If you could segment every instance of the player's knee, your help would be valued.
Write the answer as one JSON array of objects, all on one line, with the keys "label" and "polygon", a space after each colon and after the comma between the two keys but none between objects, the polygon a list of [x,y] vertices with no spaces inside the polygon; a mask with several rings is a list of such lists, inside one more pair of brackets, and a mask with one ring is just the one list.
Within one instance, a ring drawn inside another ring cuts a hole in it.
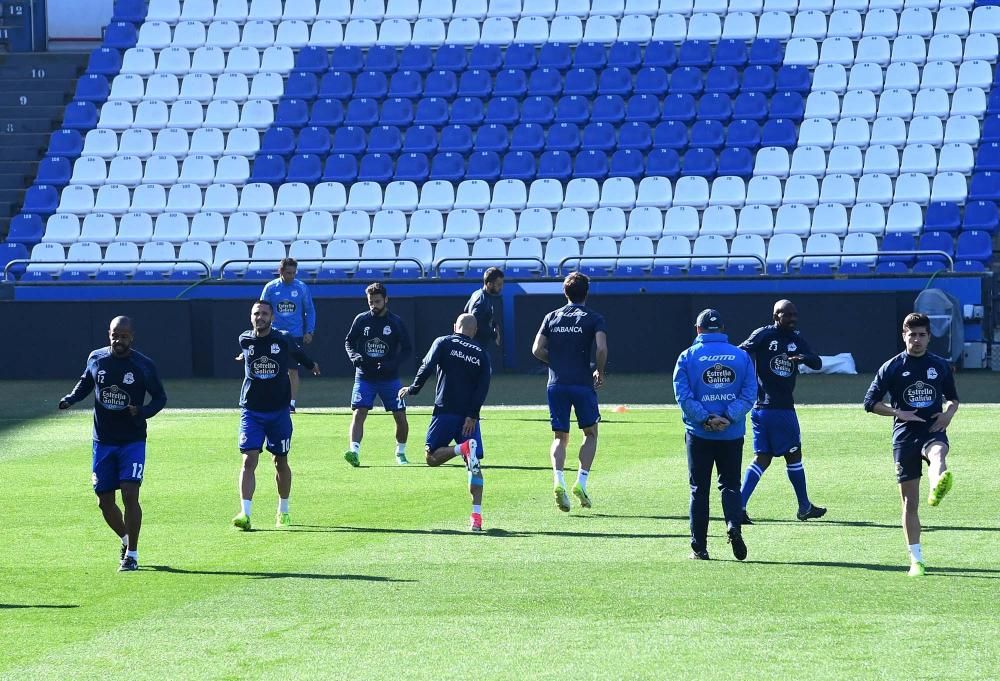
[{"label": "player's knee", "polygon": [[425,459],[428,466],[437,466],[441,464],[434,456],[433,450],[429,448],[425,448]]},{"label": "player's knee", "polygon": [[103,511],[110,510],[116,506],[114,495],[113,493],[109,494],[106,493],[97,495],[97,500],[99,508]]},{"label": "player's knee", "polygon": [[766,455],[758,455],[760,454],[754,456],[754,463],[763,471],[767,469],[771,463],[773,457]]},{"label": "player's knee", "polygon": [[561,445],[567,447],[569,438],[569,432],[555,431],[553,433],[553,439]]},{"label": "player's knee", "polygon": [[584,428],[583,429],[584,438],[595,439],[598,437],[598,428],[597,424],[593,424],[595,425]]}]

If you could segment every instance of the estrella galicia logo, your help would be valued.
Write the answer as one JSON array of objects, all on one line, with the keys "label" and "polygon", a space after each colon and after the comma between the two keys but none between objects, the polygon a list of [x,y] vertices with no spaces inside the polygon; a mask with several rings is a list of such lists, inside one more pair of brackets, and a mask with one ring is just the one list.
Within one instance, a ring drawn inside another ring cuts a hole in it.
[{"label": "estrella galicia logo", "polygon": [[117,411],[126,409],[130,403],[130,396],[116,385],[101,389],[100,396],[101,403],[107,410]]},{"label": "estrella galicia logo", "polygon": [[258,358],[251,362],[251,370],[254,377],[261,379],[273,379],[278,375],[279,365],[277,361],[265,355]]},{"label": "estrella galicia logo", "polygon": [[285,314],[294,313],[296,310],[296,306],[295,302],[287,300],[282,300],[277,305],[277,309],[278,313]]},{"label": "estrella galicia logo", "polygon": [[388,346],[380,337],[374,337],[365,342],[365,352],[369,358],[378,359],[385,357],[388,351]]},{"label": "estrella galicia logo", "polygon": [[736,377],[736,372],[731,368],[720,363],[716,363],[704,371],[702,375],[702,380],[705,385],[717,389],[721,389],[729,387],[735,383]]},{"label": "estrella galicia logo", "polygon": [[930,407],[936,402],[937,396],[937,392],[933,385],[921,381],[917,381],[906,388],[904,392],[904,399],[908,405],[916,409]]},{"label": "estrella galicia logo", "polygon": [[770,363],[770,368],[775,375],[783,378],[787,378],[793,375],[794,371],[794,366],[792,362],[785,353],[774,356]]}]

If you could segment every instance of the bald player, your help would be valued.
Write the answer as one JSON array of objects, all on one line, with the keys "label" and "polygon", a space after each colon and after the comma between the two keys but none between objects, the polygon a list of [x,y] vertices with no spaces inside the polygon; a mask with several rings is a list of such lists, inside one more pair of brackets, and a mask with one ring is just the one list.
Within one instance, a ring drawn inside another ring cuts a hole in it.
[{"label": "bald player", "polygon": [[[121,540],[119,572],[138,570],[138,542],[143,514],[139,502],[139,491],[144,475],[147,429],[145,422],[161,411],[166,404],[167,398],[154,364],[148,357],[132,349],[134,336],[132,322],[128,317],[120,316],[112,319],[109,330],[109,346],[94,350],[88,357],[85,369],[74,389],[59,401],[58,408],[64,411],[94,392],[92,485],[105,521]],[[116,502],[116,491],[121,493],[124,515]],[[151,398],[149,404],[144,403],[147,392]]]},{"label": "bald player", "polygon": [[796,494],[798,505],[796,517],[801,521],[822,517],[828,509],[813,505],[808,496],[802,457],[800,428],[795,410],[793,394],[800,364],[815,370],[822,368],[822,359],[812,352],[806,340],[797,329],[798,315],[796,307],[791,301],[782,299],[776,302],[773,309],[773,324],[756,329],[739,347],[751,355],[755,364],[758,386],[757,400],[751,413],[754,453],[754,459],[746,470],[741,490],[742,503],[744,512],[743,524],[752,524],[746,510],[750,498],[756,486],[774,457],[785,458],[787,475]]},{"label": "bald player", "polygon": [[482,532],[482,500],[484,484],[480,461],[485,456],[479,422],[481,409],[488,393],[491,374],[489,355],[474,339],[477,331],[477,320],[472,314],[462,313],[456,321],[453,334],[437,338],[432,344],[421,365],[412,384],[399,390],[398,397],[401,402],[411,395],[417,395],[434,371],[437,376],[433,415],[427,432],[425,450],[428,466],[438,466],[457,456],[462,457],[466,464],[472,501],[470,528],[473,532]]}]

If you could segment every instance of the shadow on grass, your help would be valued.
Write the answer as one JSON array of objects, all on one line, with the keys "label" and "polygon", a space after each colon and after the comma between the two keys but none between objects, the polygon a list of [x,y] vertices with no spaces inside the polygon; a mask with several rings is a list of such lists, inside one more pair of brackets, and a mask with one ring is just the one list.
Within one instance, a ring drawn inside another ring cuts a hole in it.
[{"label": "shadow on grass", "polygon": [[[642,515],[640,514],[616,514],[594,513],[576,516],[581,518],[585,517],[602,518],[613,518],[630,519],[653,520],[683,521],[685,522],[689,521],[689,516],[685,515],[681,516]],[[711,520],[724,520],[720,517],[712,517]]]},{"label": "shadow on grass", "polygon": [[[819,526],[826,525],[897,530],[901,528],[900,524],[886,524],[867,521],[828,520],[824,519],[807,522],[789,519],[754,518],[754,525],[763,524],[806,524]],[[923,532],[943,531],[964,531],[987,532],[1000,532],[1000,526],[994,527],[966,526],[940,526],[929,525],[921,527]]]},{"label": "shadow on grass", "polygon": [[417,581],[408,579],[398,579],[376,575],[336,574],[285,572],[228,571],[224,570],[200,570],[179,568],[163,565],[140,566],[140,571],[147,571],[164,572],[172,574],[208,575],[221,576],[243,576],[256,579],[301,579],[332,580],[403,583]]},{"label": "shadow on grass", "polygon": [[[897,572],[902,573],[906,571],[906,567],[899,565],[891,565],[847,562],[843,561],[770,561],[748,560],[744,562],[765,565],[790,565],[810,567],[846,568],[880,572]],[[943,576],[988,579],[1000,579],[1000,569],[980,568],[962,568],[943,566],[930,566],[928,570],[928,575],[939,575]]]},{"label": "shadow on grass", "polygon": [[[592,532],[580,531],[513,531],[493,528],[481,533],[486,536],[508,538],[553,537],[589,538],[608,539],[656,539],[687,538],[688,534],[636,533]],[[285,532],[319,532],[393,534],[439,536],[478,536],[478,534],[463,530],[441,529],[418,529],[341,526],[299,525],[280,531]]]},{"label": "shadow on grass", "polygon": [[11,609],[69,609],[78,608],[81,606],[74,604],[14,604],[0,603],[0,610]]}]

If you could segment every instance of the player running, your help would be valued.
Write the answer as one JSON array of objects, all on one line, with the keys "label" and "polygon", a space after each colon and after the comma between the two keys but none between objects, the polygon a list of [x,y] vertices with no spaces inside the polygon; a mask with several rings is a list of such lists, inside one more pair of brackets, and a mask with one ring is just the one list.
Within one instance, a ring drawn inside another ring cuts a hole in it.
[{"label": "player running", "polygon": [[[893,454],[902,503],[902,523],[911,561],[909,576],[922,576],[926,573],[920,542],[921,526],[918,513],[922,460],[929,463],[930,482],[929,505],[937,506],[953,486],[954,476],[947,468],[946,462],[949,446],[946,430],[958,409],[959,403],[953,372],[945,359],[927,351],[930,338],[930,320],[925,314],[911,313],[904,319],[902,336],[906,350],[882,364],[864,399],[865,411],[894,418],[893,437]],[[882,401],[887,392],[890,398],[891,407]]]},{"label": "player running", "polygon": [[788,300],[779,300],[774,305],[773,314],[774,324],[758,328],[739,347],[750,354],[754,360],[758,384],[758,396],[751,414],[753,436],[754,458],[746,470],[741,490],[743,512],[743,524],[753,524],[745,510],[755,488],[774,457],[784,457],[786,466],[786,472],[795,492],[798,503],[797,517],[800,521],[823,517],[828,509],[812,504],[807,493],[806,478],[802,461],[801,434],[794,403],[793,393],[800,363],[816,371],[822,367],[822,359],[812,352],[806,340],[797,329],[798,314],[795,305]]},{"label": "player running", "polygon": [[[134,337],[132,323],[128,317],[118,316],[111,321],[109,332],[110,345],[93,351],[88,357],[85,370],[71,393],[61,399],[57,408],[64,411],[94,392],[92,484],[105,521],[121,540],[119,572],[138,570],[138,542],[142,520],[142,511],[139,501],[140,488],[144,475],[147,432],[146,421],[161,411],[166,403],[167,397],[152,360],[131,348]],[[124,509],[124,515],[116,503],[116,490],[120,490]],[[149,404],[144,404],[147,392],[151,398]]]},{"label": "player running", "polygon": [[[271,304],[274,311],[273,325],[275,329],[288,332],[298,346],[311,344],[314,336],[316,323],[316,311],[309,289],[305,283],[297,279],[297,261],[293,258],[287,257],[281,260],[279,271],[280,276],[265,285],[261,294],[261,299]],[[292,414],[296,412],[296,399],[299,387],[299,373],[297,364],[289,366],[288,373],[291,387],[289,409]]]},{"label": "player running", "polygon": [[242,333],[238,338],[245,365],[245,375],[240,396],[241,417],[238,447],[242,455],[242,466],[239,476],[239,489],[241,497],[241,511],[233,519],[233,525],[245,531],[251,529],[252,500],[256,485],[255,472],[261,450],[266,445],[276,469],[276,481],[279,499],[275,526],[282,528],[290,527],[289,500],[292,478],[292,472],[287,461],[293,428],[289,408],[290,382],[288,376],[288,368],[293,360],[311,369],[313,375],[320,375],[319,365],[308,357],[289,334],[272,327],[273,309],[270,303],[262,300],[253,303],[250,320],[253,328]]},{"label": "player running", "polygon": [[464,312],[472,314],[476,317],[477,325],[476,341],[486,352],[492,352],[494,346],[499,347],[502,343],[502,339],[496,306],[496,302],[501,295],[504,284],[504,273],[499,267],[490,267],[483,273],[483,287],[472,293],[465,306]]},{"label": "player running", "polygon": [[401,386],[399,375],[399,365],[413,351],[409,336],[401,318],[387,309],[388,297],[386,287],[380,281],[365,288],[369,310],[356,316],[345,339],[345,349],[352,364],[356,369],[351,404],[353,412],[350,428],[350,443],[343,457],[354,467],[360,466],[360,450],[366,418],[377,396],[387,412],[392,413],[396,426],[396,460],[401,466],[408,463],[405,453],[408,431],[405,402],[398,397]]},{"label": "player running", "polygon": [[481,410],[489,390],[491,374],[489,354],[473,340],[476,333],[476,319],[472,314],[464,313],[457,318],[453,334],[437,338],[431,346],[410,386],[401,388],[397,396],[401,402],[409,395],[417,395],[432,373],[436,371],[437,381],[433,413],[426,437],[426,461],[429,466],[438,466],[459,455],[466,463],[469,479],[469,490],[472,497],[471,532],[482,532],[482,501],[484,482],[480,462],[485,456],[479,421]]},{"label": "player running", "polygon": [[[558,509],[567,513],[571,508],[563,471],[569,437],[571,408],[575,413],[578,426],[583,432],[584,438],[579,450],[578,479],[571,490],[584,508],[590,508],[592,503],[587,490],[589,473],[596,455],[600,415],[596,389],[603,386],[608,352],[606,325],[603,316],[585,305],[589,289],[589,277],[574,271],[565,278],[563,288],[568,304],[545,315],[533,345],[533,355],[549,366],[547,394],[553,438],[550,453],[554,476],[554,496]],[[596,345],[596,368],[591,369],[591,351]]]}]

